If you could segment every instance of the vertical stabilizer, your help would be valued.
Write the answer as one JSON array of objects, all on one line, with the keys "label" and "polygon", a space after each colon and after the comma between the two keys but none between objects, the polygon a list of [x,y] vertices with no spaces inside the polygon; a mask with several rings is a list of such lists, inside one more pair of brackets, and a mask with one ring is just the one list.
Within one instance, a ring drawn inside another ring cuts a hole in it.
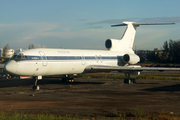
[{"label": "vertical stabilizer", "polygon": [[133,22],[122,22],[127,25],[126,31],[124,33],[121,40],[123,41],[124,45],[125,46],[129,48],[132,48],[133,46],[134,41],[136,32],[136,28],[140,25],[133,25]]},{"label": "vertical stabilizer", "polygon": [[113,47],[113,46],[115,47],[111,49],[113,50],[119,50],[123,48],[128,49],[128,48],[132,49],[135,37],[136,32],[136,28],[140,26],[141,25],[159,25],[172,24],[176,24],[174,23],[143,23],[127,22],[123,22],[123,24],[113,25],[111,27],[123,26],[127,26],[127,27],[123,35],[121,41],[120,39],[117,46],[117,44],[115,45],[112,44],[111,46]]}]

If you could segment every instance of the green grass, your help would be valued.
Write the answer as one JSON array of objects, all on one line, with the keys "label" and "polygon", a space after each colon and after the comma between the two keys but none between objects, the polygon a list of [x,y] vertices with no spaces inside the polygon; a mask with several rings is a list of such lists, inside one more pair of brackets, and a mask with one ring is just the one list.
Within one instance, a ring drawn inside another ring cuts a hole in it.
[{"label": "green grass", "polygon": [[130,113],[125,114],[125,113],[122,114],[115,111],[107,116],[91,117],[81,117],[77,115],[74,117],[69,115],[63,116],[58,116],[56,115],[43,113],[39,114],[35,114],[19,113],[0,113],[0,120],[179,120],[180,118],[178,115],[169,115],[166,113],[160,113],[157,115],[156,116],[148,115],[145,116],[141,110],[137,107],[136,106],[135,110]]},{"label": "green grass", "polygon": [[136,118],[142,118],[144,114],[143,111],[138,108],[138,106],[137,106],[134,111],[134,114]]},{"label": "green grass", "polygon": [[71,117],[67,115],[63,117],[54,115],[52,113],[52,115],[43,113],[41,114],[33,114],[17,113],[10,113],[12,114],[6,113],[0,113],[0,120],[90,120],[86,118]]},{"label": "green grass", "polygon": [[[139,76],[133,75],[131,75],[131,78],[138,79],[144,79],[149,80],[147,79],[156,80],[180,80],[180,75],[174,74],[140,74]],[[112,79],[116,80],[121,79],[125,79],[125,75],[121,73],[88,73],[84,74],[81,74],[76,77],[81,78],[93,78],[108,79]]]}]

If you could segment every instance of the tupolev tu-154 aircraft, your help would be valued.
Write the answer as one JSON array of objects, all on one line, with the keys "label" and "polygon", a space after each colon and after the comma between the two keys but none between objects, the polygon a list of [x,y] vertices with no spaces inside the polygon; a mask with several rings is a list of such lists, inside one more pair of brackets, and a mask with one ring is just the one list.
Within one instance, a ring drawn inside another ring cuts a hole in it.
[{"label": "tupolev tu-154 aircraft", "polygon": [[135,80],[131,79],[129,75],[139,75],[141,71],[146,70],[153,70],[162,71],[166,70],[171,71],[179,71],[180,68],[174,68],[152,67],[143,67],[136,65],[140,60],[139,56],[136,55],[133,50],[133,45],[136,32],[136,28],[142,25],[157,25],[176,24],[174,23],[143,23],[127,22],[123,22],[123,24],[113,25],[111,27],[123,26],[127,26],[126,30],[123,35],[121,40],[115,39],[107,39],[105,42],[105,46],[108,50],[91,50],[69,49],[58,49],[42,48],[32,49],[22,52],[16,54],[4,65],[4,70],[11,74],[22,76],[32,76],[35,80],[33,87],[33,89],[39,89],[39,86],[37,86],[37,81],[43,77],[41,76],[60,75],[65,75],[66,80],[72,79],[67,75],[74,74],[79,74],[89,72],[107,72],[114,71],[123,72],[126,77],[125,82],[135,82]]}]

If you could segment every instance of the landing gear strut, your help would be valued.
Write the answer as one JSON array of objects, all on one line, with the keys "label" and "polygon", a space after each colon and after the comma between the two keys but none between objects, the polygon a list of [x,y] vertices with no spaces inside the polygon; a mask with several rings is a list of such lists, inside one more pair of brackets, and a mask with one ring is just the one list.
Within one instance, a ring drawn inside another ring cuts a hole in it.
[{"label": "landing gear strut", "polygon": [[124,83],[132,84],[136,83],[136,80],[134,79],[130,79],[131,72],[130,74],[130,72],[126,72],[128,73],[125,73],[126,79],[124,79]]},{"label": "landing gear strut", "polygon": [[34,90],[39,90],[40,88],[41,87],[37,86],[37,83],[39,79],[42,79],[42,76],[37,76],[32,78],[36,81],[35,82],[32,88]]}]

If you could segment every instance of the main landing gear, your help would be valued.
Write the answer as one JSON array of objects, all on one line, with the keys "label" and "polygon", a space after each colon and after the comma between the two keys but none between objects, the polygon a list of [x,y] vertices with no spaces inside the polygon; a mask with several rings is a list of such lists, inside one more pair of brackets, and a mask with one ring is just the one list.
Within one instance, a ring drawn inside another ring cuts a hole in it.
[{"label": "main landing gear", "polygon": [[130,79],[131,72],[130,74],[130,72],[126,72],[128,73],[125,73],[126,79],[124,79],[124,83],[131,84],[137,83],[136,82],[136,80],[134,79]]},{"label": "main landing gear", "polygon": [[39,90],[40,88],[41,87],[37,86],[37,83],[39,79],[42,79],[42,76],[37,76],[32,78],[36,81],[35,82],[32,88],[34,90]]},{"label": "main landing gear", "polygon": [[67,75],[66,74],[63,78],[62,76],[62,82],[67,83],[71,83],[75,81],[74,79],[75,78]]}]

